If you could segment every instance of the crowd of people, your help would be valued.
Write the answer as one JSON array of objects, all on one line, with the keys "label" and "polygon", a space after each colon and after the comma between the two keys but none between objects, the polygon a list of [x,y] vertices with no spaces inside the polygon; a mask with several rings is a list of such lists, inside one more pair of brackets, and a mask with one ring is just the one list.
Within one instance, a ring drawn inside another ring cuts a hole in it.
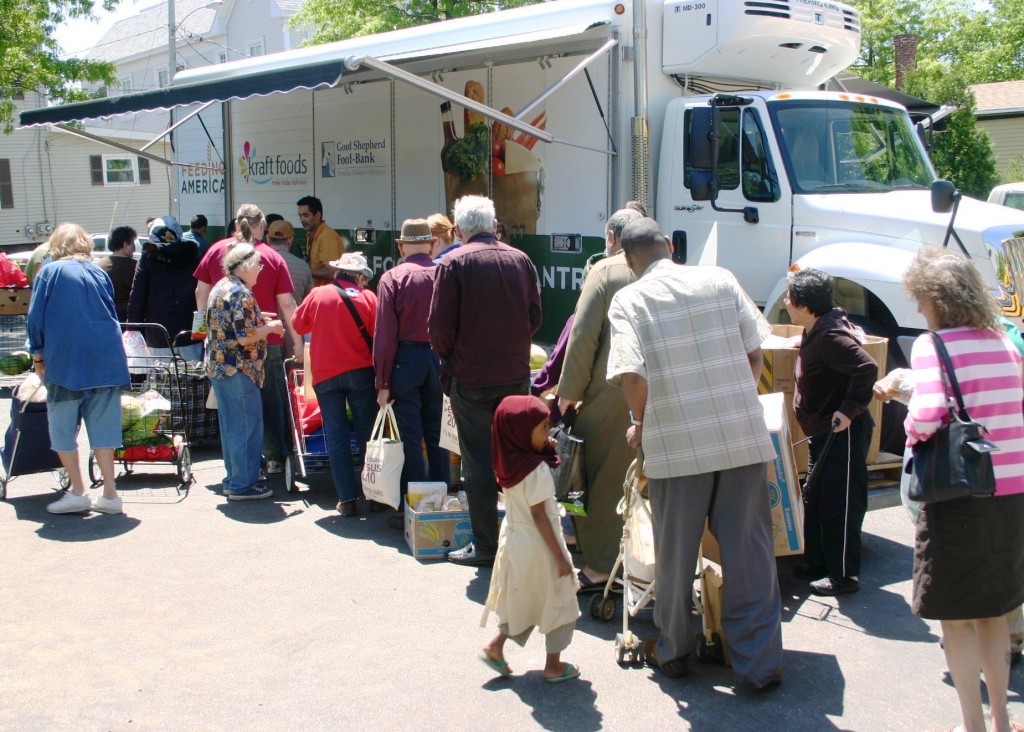
[{"label": "crowd of people", "polygon": [[[454,565],[494,566],[485,612],[497,615],[499,632],[481,651],[481,660],[501,676],[512,673],[503,651],[508,638],[522,645],[535,628],[547,637],[544,678],[555,683],[579,677],[579,666],[562,660],[579,613],[576,594],[602,588],[613,570],[623,526],[616,508],[627,466],[642,447],[656,546],[656,637],[645,642],[645,658],[668,677],[685,676],[695,640],[690,591],[705,524],[719,543],[724,585],[722,624],[738,679],[758,691],[782,682],[781,605],[768,500],[767,463],[776,457],[756,392],[770,325],[728,270],[675,265],[670,241],[638,203],[608,217],[605,250],[590,260],[578,303],[541,375],[531,381],[530,348],[542,318],[538,273],[527,254],[501,240],[493,201],[480,195],[459,198],[451,214],[406,219],[396,242],[401,261],[370,286],[375,273],[324,220],[322,202],[308,195],[297,202],[297,215],[306,233],[306,258],[293,256],[294,226],[250,203],[239,207],[232,236],[207,245],[205,217],[195,216],[188,236],[169,215],[152,220],[136,267],[134,230],[121,226],[110,233],[111,256],[94,265],[89,237],[72,223],[57,227],[36,267],[28,321],[30,352],[48,391],[51,442],[71,478],[71,489],[48,508],[53,513],[122,512],[114,481],[114,450],[121,445],[119,394],[131,381],[121,350],[119,322],[159,322],[173,335],[191,327],[193,306],[206,315],[205,368],[216,394],[225,470],[222,488],[230,501],[270,498],[266,475],[277,473],[286,454],[284,358],[301,365],[308,352],[311,385],[320,406],[340,515],[358,516],[361,492],[350,443],[366,446],[378,409],[394,408],[405,454],[400,493],[419,480],[451,482],[449,454],[439,446],[442,400],[448,395],[459,434],[462,482],[467,494],[474,541],[446,555]],[[999,323],[999,313],[975,264],[946,250],[924,247],[902,281],[934,335],[946,344],[967,405],[996,445],[994,497],[914,506],[913,610],[941,622],[944,648],[968,732],[986,729],[977,674],[986,681],[994,731],[1014,730],[1006,710],[1009,663],[1021,650],[1011,645],[1010,624],[1024,644],[1019,610],[1024,600],[1024,379],[1020,351]],[[860,589],[861,529],[867,503],[866,454],[872,431],[871,398],[907,400],[907,449],[933,437],[947,415],[948,394],[930,333],[915,342],[910,370],[898,389],[863,349],[864,334],[836,304],[832,277],[803,268],[791,274],[785,305],[791,321],[804,328],[796,370],[795,415],[810,440],[810,465],[820,479],[805,496],[805,558],[793,573],[818,595],[843,595]],[[548,468],[558,463],[548,432],[553,418],[575,412],[574,433],[586,440],[587,516],[576,521],[573,533],[584,565],[574,574]],[[104,480],[101,495],[90,498],[78,467],[77,421],[85,423]],[[499,522],[499,493],[507,514]]]}]

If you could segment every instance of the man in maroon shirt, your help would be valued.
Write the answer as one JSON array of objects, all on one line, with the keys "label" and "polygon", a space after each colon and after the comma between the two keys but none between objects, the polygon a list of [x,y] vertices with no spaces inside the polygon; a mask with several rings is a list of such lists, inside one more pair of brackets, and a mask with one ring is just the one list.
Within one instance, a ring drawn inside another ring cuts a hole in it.
[{"label": "man in maroon shirt", "polygon": [[[429,254],[436,240],[426,219],[409,219],[403,222],[400,237],[396,240],[403,262],[381,275],[377,288],[378,306],[373,352],[376,385],[380,408],[392,403],[403,443],[405,458],[401,479],[402,497],[406,495],[409,482],[430,481],[450,483],[449,452],[439,447],[443,395],[440,382],[441,362],[430,346],[427,321],[434,283],[435,265]],[[393,528],[404,529],[403,515],[399,514],[389,517],[389,523]],[[427,462],[425,467],[421,445],[426,440]]]},{"label": "man in maroon shirt", "polygon": [[[288,448],[286,433],[286,406],[287,390],[283,368],[283,340],[281,336],[271,335],[268,339],[268,356],[264,366],[266,377],[261,393],[264,422],[263,454],[266,472],[270,474],[281,473]],[[280,255],[265,243],[259,241],[254,244],[261,257],[262,267],[252,293],[265,316],[272,313],[285,324],[286,336],[292,339],[295,357],[301,363],[303,351],[302,339],[291,326],[292,316],[296,308],[291,277],[286,263]],[[236,239],[233,237],[219,240],[208,249],[195,271],[197,309],[205,312],[211,287],[224,276],[220,265],[228,248]],[[235,219],[246,217],[256,229],[261,239],[265,230],[263,213],[253,204],[242,204]]]},{"label": "man in maroon shirt", "polygon": [[435,352],[444,360],[442,383],[451,399],[462,455],[463,481],[468,494],[474,542],[447,555],[448,560],[459,565],[492,565],[498,542],[497,487],[491,456],[491,425],[495,411],[505,396],[530,393],[529,356],[532,336],[541,326],[540,290],[536,269],[526,254],[498,241],[495,236],[495,210],[492,200],[479,196],[463,196],[454,206],[456,233],[463,246],[445,255],[437,266],[428,322],[430,340]]}]

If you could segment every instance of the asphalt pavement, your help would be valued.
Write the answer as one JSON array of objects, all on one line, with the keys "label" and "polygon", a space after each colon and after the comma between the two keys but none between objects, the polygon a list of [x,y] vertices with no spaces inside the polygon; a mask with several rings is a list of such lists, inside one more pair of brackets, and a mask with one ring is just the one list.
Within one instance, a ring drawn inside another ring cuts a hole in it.
[{"label": "asphalt pavement", "polygon": [[[51,474],[20,476],[10,482],[7,502],[0,503],[0,539],[4,568],[0,594],[0,729],[149,730],[295,730],[318,729],[456,730],[476,729],[625,730],[920,730],[959,722],[958,706],[938,642],[937,624],[914,617],[909,605],[913,531],[901,506],[871,511],[865,521],[862,590],[838,599],[809,596],[806,585],[790,578],[793,558],[778,561],[784,602],[785,680],[773,693],[755,694],[739,688],[729,668],[692,662],[690,677],[671,681],[648,667],[617,665],[613,641],[622,624],[621,605],[610,624],[591,618],[586,599],[573,641],[563,658],[582,666],[582,679],[558,685],[542,683],[543,639],[535,635],[524,649],[506,646],[513,678],[497,678],[476,657],[495,629],[479,625],[491,571],[411,558],[402,533],[387,526],[386,515],[366,512],[358,520],[339,516],[328,474],[313,475],[297,494],[288,494],[277,476],[273,500],[230,503],[219,493],[222,466],[216,446],[197,449],[196,481],[189,491],[178,491],[171,466],[140,466],[119,480],[125,515],[49,515],[44,507],[57,496]],[[1024,721],[1024,669],[1016,667],[1011,678],[1011,716]],[[630,623],[641,636],[654,633],[649,610]]]}]

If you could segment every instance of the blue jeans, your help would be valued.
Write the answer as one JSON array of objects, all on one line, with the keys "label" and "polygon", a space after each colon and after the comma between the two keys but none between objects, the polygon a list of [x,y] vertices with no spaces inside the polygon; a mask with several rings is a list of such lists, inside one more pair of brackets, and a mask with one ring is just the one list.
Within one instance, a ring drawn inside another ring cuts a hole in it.
[{"label": "blue jeans", "polygon": [[[434,481],[450,484],[450,452],[439,447],[441,417],[443,398],[440,382],[440,360],[430,347],[425,345],[399,345],[396,355],[391,378],[391,395],[394,411],[403,443],[405,460],[401,477],[401,495],[406,495],[409,482]],[[425,467],[421,444],[426,440],[427,462]]]},{"label": "blue jeans", "polygon": [[377,408],[373,367],[368,367],[343,373],[314,385],[323,420],[328,453],[333,479],[340,502],[354,501],[361,496],[361,483],[356,479],[351,450],[351,430],[346,412],[346,404],[351,407],[357,439],[364,451],[372,430]]},{"label": "blue jeans", "polygon": [[529,395],[530,380],[488,387],[469,387],[460,385],[458,379],[454,379],[449,394],[458,432],[462,458],[463,481],[469,500],[469,511],[475,546],[479,555],[493,557],[496,553],[499,535],[499,522],[497,510],[497,497],[499,490],[493,469],[491,427],[496,409],[507,395]]},{"label": "blue jeans", "polygon": [[268,345],[268,354],[263,366],[265,377],[264,385],[260,392],[263,418],[262,451],[266,460],[281,462],[290,451],[286,439],[286,410],[287,388],[283,367],[283,345]]},{"label": "blue jeans", "polygon": [[240,490],[254,486],[259,478],[263,429],[263,419],[260,404],[260,390],[249,377],[240,372],[228,378],[211,380],[218,404],[218,417],[226,476],[221,484],[231,490]]}]

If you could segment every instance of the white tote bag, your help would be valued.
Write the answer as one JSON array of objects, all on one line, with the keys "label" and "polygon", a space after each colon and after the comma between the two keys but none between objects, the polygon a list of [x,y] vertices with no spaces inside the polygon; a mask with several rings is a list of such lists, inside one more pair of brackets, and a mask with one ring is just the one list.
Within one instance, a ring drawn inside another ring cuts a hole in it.
[{"label": "white tote bag", "polygon": [[[401,500],[400,482],[404,461],[404,449],[399,433],[392,406],[389,404],[379,411],[366,449],[361,479],[364,494],[367,499],[399,508]],[[390,437],[385,434],[390,432]]]},{"label": "white tote bag", "polygon": [[440,431],[439,445],[440,447],[456,454],[461,454],[459,443],[458,432],[449,396],[443,394],[443,402]]}]

